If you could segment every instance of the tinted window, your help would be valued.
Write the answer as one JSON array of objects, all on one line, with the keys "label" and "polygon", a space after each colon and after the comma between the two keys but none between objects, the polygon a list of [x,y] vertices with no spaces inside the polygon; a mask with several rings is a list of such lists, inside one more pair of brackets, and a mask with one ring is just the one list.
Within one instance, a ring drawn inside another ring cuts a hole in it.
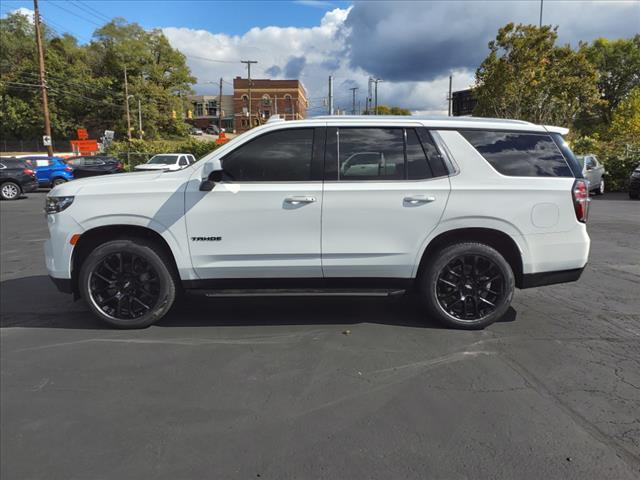
[{"label": "tinted window", "polygon": [[225,175],[232,181],[307,181],[311,179],[311,165],[314,129],[289,129],[287,130],[280,130],[263,135],[238,148],[225,157],[222,161]]},{"label": "tinted window", "polygon": [[432,171],[433,177],[439,177],[449,175],[449,170],[446,165],[443,157],[438,150],[432,137],[428,130],[425,128],[419,128],[417,132],[428,159]]},{"label": "tinted window", "polygon": [[188,165],[187,158],[186,160],[185,156],[181,156],[179,160],[179,165],[182,166],[186,166]]},{"label": "tinted window", "polygon": [[576,178],[583,178],[582,170],[582,166],[561,134],[557,133],[552,133],[551,136],[558,147],[562,153],[570,168]]},{"label": "tinted window", "polygon": [[573,177],[572,172],[560,151],[549,135],[539,134],[487,131],[459,131],[497,171],[504,175],[512,176],[547,177],[551,176],[562,177]]},{"label": "tinted window", "polygon": [[408,179],[424,179],[432,177],[432,173],[422,146],[414,129],[406,129],[406,153],[407,161]]},{"label": "tinted window", "polygon": [[339,178],[351,180],[372,180],[405,179],[404,156],[404,139],[403,129],[363,128],[345,128],[339,130],[338,142]]}]

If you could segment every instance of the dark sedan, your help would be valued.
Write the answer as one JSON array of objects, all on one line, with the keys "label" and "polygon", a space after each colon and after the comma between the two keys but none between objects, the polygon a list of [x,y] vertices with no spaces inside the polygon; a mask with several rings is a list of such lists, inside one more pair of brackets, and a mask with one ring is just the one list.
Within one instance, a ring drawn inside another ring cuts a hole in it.
[{"label": "dark sedan", "polygon": [[630,177],[629,192],[629,197],[632,199],[636,199],[640,198],[640,165],[638,165],[632,173]]},{"label": "dark sedan", "polygon": [[81,178],[116,173],[121,173],[125,171],[122,163],[116,157],[102,156],[81,156],[79,157],[73,157],[66,160],[66,163],[73,168],[75,178]]},{"label": "dark sedan", "polygon": [[34,191],[38,188],[38,182],[36,178],[34,170],[23,160],[14,158],[0,158],[0,197],[5,200],[14,200],[19,198],[22,193]]}]

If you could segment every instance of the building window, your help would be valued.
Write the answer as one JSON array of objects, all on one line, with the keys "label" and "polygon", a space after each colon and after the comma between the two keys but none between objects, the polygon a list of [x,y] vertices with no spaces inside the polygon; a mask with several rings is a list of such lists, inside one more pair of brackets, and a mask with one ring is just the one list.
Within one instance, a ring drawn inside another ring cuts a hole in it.
[{"label": "building window", "polygon": [[268,94],[264,94],[262,97],[262,103],[264,106],[268,106],[271,105],[271,99],[269,95]]},{"label": "building window", "polygon": [[291,95],[287,94],[284,96],[285,104],[285,114],[292,114],[293,112],[293,104]]},{"label": "building window", "polygon": [[195,116],[199,117],[203,116],[203,104],[199,102],[198,102],[196,103],[195,104]]},{"label": "building window", "polygon": [[210,100],[208,103],[208,115],[211,116],[217,116],[217,101],[215,100]]}]

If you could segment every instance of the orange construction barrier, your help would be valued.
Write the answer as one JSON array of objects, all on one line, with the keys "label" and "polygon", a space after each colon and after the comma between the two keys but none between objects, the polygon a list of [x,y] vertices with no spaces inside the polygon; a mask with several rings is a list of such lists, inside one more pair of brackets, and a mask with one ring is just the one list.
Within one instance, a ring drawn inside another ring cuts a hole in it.
[{"label": "orange construction barrier", "polygon": [[215,144],[220,145],[224,144],[225,143],[229,140],[226,136],[224,131],[221,131],[218,137],[215,141]]}]

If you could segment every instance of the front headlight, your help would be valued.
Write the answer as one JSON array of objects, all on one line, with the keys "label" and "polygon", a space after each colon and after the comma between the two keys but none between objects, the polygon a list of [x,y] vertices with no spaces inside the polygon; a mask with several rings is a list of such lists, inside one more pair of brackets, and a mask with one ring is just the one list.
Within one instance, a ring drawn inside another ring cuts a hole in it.
[{"label": "front headlight", "polygon": [[53,196],[47,196],[45,202],[45,212],[48,214],[58,213],[66,209],[72,204],[74,200],[74,196],[63,196],[59,197]]}]

